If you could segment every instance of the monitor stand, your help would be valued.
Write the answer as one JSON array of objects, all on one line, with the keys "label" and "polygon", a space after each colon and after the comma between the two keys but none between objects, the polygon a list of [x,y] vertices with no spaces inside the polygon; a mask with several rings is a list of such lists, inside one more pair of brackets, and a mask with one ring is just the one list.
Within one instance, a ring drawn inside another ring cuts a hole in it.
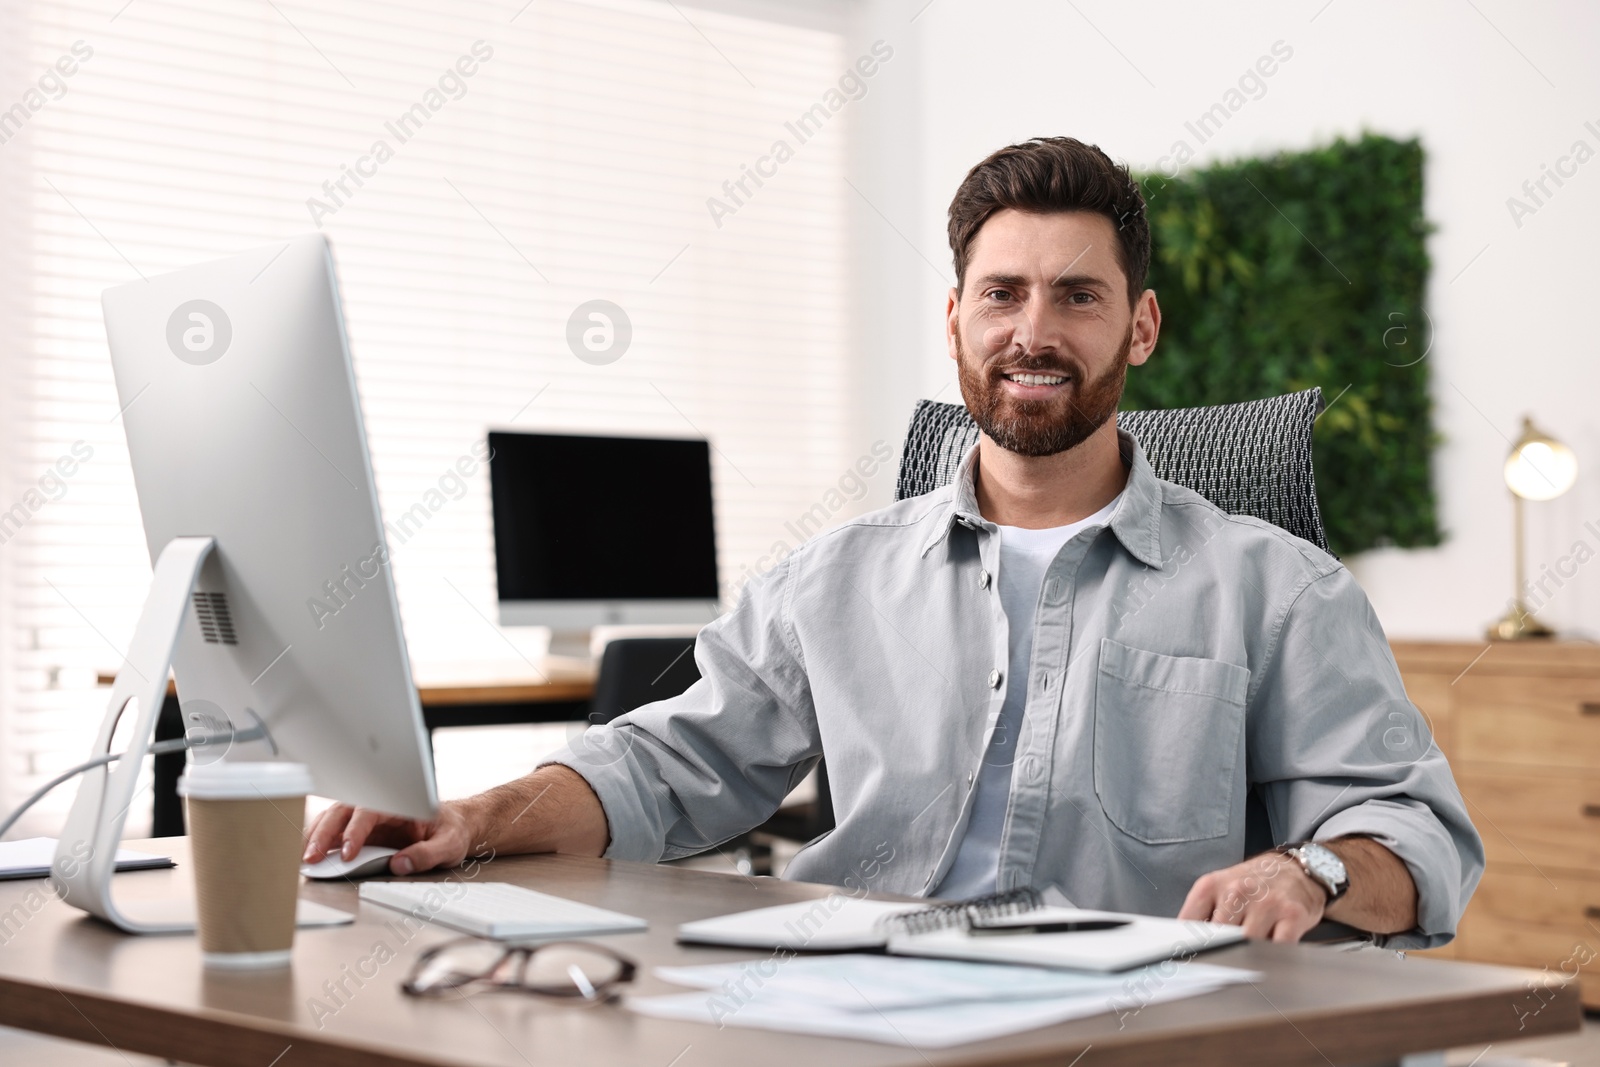
[{"label": "monitor stand", "polygon": [[559,629],[551,628],[547,654],[551,656],[580,660],[586,663],[592,660],[591,643],[591,631],[587,629]]},{"label": "monitor stand", "polygon": [[[84,774],[52,860],[50,882],[62,900],[131,934],[166,934],[192,932],[196,927],[194,901],[182,898],[116,903],[112,898],[112,876],[127,814],[136,796],[141,767],[153,741],[156,721],[163,704],[176,647],[202,565],[216,546],[212,537],[177,537],[165,546],[155,564],[150,590],[125,659],[112,685],[112,694],[90,758],[109,754],[119,720],[126,711],[136,716],[123,755],[112,765],[94,766]],[[298,925],[326,925],[353,921],[352,915],[303,900],[299,903]]]}]

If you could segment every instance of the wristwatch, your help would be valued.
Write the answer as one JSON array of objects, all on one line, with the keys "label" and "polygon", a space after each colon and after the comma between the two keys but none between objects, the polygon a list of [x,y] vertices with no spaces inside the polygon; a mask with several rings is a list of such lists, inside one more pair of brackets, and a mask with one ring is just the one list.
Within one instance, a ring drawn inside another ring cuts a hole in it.
[{"label": "wristwatch", "polygon": [[1313,842],[1300,842],[1281,845],[1274,850],[1297,861],[1308,876],[1326,891],[1329,904],[1346,894],[1349,887],[1349,879],[1345,865],[1338,855],[1323,845]]}]

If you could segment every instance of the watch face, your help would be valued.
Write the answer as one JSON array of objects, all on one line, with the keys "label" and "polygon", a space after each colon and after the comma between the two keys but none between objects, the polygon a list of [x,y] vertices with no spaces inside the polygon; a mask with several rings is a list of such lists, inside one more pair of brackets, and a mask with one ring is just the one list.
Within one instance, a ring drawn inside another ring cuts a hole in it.
[{"label": "watch face", "polygon": [[1323,846],[1315,844],[1308,844],[1301,847],[1300,852],[1314,877],[1319,881],[1332,893],[1336,893],[1343,888],[1347,879],[1345,866],[1335,853]]}]

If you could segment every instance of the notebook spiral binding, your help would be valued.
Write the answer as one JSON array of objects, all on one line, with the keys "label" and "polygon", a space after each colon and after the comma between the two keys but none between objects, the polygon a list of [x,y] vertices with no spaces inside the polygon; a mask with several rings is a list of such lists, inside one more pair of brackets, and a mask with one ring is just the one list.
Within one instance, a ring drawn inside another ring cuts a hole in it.
[{"label": "notebook spiral binding", "polygon": [[932,906],[911,912],[888,916],[879,922],[889,934],[909,935],[924,934],[952,928],[966,929],[991,924],[999,920],[1041,908],[1044,902],[1039,892],[1030,886]]}]

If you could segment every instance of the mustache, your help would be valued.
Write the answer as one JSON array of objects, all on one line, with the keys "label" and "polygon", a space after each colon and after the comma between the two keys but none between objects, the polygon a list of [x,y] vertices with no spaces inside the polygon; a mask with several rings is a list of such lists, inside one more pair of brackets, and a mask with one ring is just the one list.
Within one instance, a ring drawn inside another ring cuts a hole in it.
[{"label": "mustache", "polygon": [[962,332],[958,327],[955,336],[957,353],[964,365],[970,360],[975,372],[991,380],[997,380],[1007,373],[1032,373],[1061,374],[1078,383],[1088,382],[1092,379],[1086,368],[1076,358],[1058,351],[1031,354],[1020,350],[1022,346],[1014,342],[986,355],[980,349],[976,352],[969,350]]},{"label": "mustache", "polygon": [[1082,368],[1075,361],[1043,356],[1024,356],[1013,358],[1006,358],[1002,355],[998,355],[988,360],[986,368],[991,376],[997,377],[1007,373],[1033,373],[1058,374],[1080,381],[1085,380],[1086,376]]}]

